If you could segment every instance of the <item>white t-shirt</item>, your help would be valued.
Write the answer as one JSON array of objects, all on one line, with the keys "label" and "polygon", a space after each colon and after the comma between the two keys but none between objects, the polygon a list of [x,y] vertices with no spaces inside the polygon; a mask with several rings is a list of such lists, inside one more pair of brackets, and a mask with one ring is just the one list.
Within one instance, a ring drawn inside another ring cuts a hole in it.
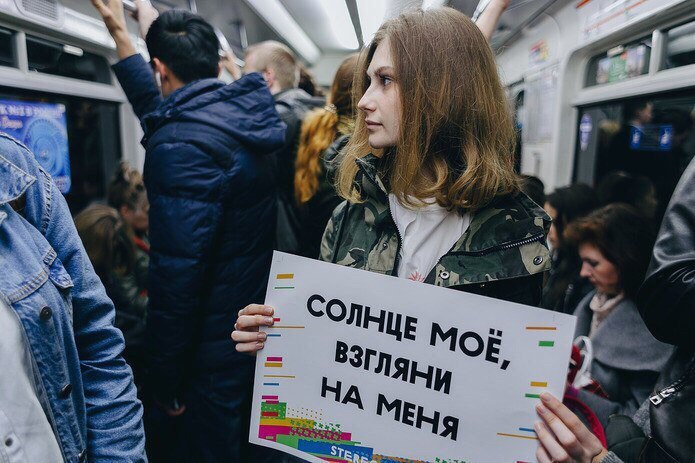
[{"label": "white t-shirt", "polygon": [[447,253],[464,233],[470,224],[470,214],[461,215],[440,206],[433,200],[416,209],[412,209],[401,204],[393,194],[389,194],[389,201],[391,213],[401,238],[401,246],[399,255],[398,276],[420,282],[424,281],[441,257]]},{"label": "white t-shirt", "polygon": [[0,298],[0,366],[3,370],[0,374],[0,462],[21,463],[55,463],[63,461],[62,454],[53,430],[39,401],[31,356],[18,315]]}]

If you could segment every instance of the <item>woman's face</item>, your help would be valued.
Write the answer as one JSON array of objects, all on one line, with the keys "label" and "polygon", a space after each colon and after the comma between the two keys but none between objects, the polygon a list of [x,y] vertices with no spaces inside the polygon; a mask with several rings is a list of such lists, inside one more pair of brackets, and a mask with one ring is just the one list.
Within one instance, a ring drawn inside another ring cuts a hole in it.
[{"label": "woman's face", "polygon": [[557,249],[560,244],[556,226],[555,223],[557,219],[557,211],[550,203],[546,202],[544,206],[544,210],[553,221],[551,224],[548,234],[547,239],[551,249]]},{"label": "woman's face", "polygon": [[389,40],[385,38],[377,47],[367,71],[368,88],[358,103],[358,108],[363,112],[369,136],[368,140],[371,147],[377,149],[381,149],[395,146],[399,137],[401,116],[400,90],[395,80],[395,71],[391,55]]},{"label": "woman's face", "polygon": [[617,294],[621,291],[620,284],[620,274],[616,266],[608,260],[605,257],[597,247],[589,243],[584,243],[579,246],[578,251],[582,261],[580,276],[587,278],[599,293],[613,294]]}]

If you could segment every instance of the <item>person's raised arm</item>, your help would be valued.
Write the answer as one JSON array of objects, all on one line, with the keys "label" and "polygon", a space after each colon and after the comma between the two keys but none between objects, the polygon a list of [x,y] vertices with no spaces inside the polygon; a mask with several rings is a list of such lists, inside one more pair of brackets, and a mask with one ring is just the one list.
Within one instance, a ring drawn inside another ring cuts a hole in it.
[{"label": "person's raised arm", "polygon": [[476,24],[488,41],[490,41],[494,33],[501,16],[507,8],[510,0],[491,0],[491,1],[480,16],[476,22]]},{"label": "person's raised arm", "polygon": [[95,7],[102,17],[109,32],[116,44],[116,48],[119,59],[122,60],[136,54],[137,52],[127,31],[126,23],[122,0],[91,0],[92,5]]},{"label": "person's raised arm", "polygon": [[[108,0],[108,5],[103,2],[106,0],[90,0],[102,16],[107,27],[116,44],[118,57],[120,61],[113,66],[113,70],[137,117],[142,121],[143,117],[156,109],[162,100],[161,94],[156,84],[152,70],[141,55],[135,49],[127,30],[122,0]],[[140,19],[150,23],[153,13],[139,2],[137,13]]]},{"label": "person's raised arm", "polygon": [[149,0],[135,0],[136,9],[131,15],[135,21],[137,21],[139,28],[139,33],[142,39],[145,39],[150,27],[159,15],[158,11],[154,8]]}]

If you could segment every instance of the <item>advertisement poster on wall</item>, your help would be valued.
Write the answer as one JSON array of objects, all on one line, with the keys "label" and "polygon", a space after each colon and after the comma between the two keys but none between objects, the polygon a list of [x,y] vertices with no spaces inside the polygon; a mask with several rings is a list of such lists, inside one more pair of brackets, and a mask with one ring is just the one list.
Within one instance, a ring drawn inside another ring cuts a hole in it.
[{"label": "advertisement poster on wall", "polygon": [[689,0],[577,0],[575,7],[579,13],[580,33],[580,43],[587,43],[598,37],[619,29],[630,22],[635,21]]},{"label": "advertisement poster on wall", "polygon": [[273,259],[265,304],[275,307],[275,325],[264,329],[268,336],[264,349],[257,353],[250,441],[291,454],[310,462],[395,463],[446,463],[508,461],[534,462],[538,441],[533,428],[538,418],[535,407],[543,390],[558,396],[564,391],[575,322],[572,316],[440,287],[276,252]]},{"label": "advertisement poster on wall", "polygon": [[0,100],[0,131],[12,136],[26,145],[34,154],[38,162],[52,177],[62,194],[67,194],[71,189],[71,174],[67,131],[66,108],[63,104],[44,103],[7,100]]}]

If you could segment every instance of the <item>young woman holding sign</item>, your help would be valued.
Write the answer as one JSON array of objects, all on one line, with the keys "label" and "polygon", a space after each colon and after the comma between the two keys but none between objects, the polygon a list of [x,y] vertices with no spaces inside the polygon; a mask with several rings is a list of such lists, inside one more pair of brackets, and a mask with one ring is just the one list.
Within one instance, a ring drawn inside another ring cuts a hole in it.
[{"label": "young woman holding sign", "polygon": [[[539,305],[543,275],[550,265],[546,240],[551,218],[520,191],[517,177],[513,171],[515,132],[491,49],[479,29],[463,14],[447,7],[404,14],[383,24],[370,45],[361,54],[352,91],[359,110],[353,136],[343,152],[337,175],[337,192],[346,200],[334,210],[321,244],[321,260],[530,305]],[[253,304],[241,309],[232,337],[239,352],[254,353],[263,348],[267,336],[258,327],[273,325],[273,307]],[[559,402],[545,395],[547,408],[539,408],[563,437],[572,432],[560,428],[554,412],[565,411]],[[594,457],[602,458],[605,452],[587,435],[578,460],[561,460],[591,462]],[[556,454],[555,440],[543,432],[543,443],[552,449],[539,448],[539,460],[545,462],[547,454]]]},{"label": "young woman holding sign", "polygon": [[[539,304],[543,274],[550,266],[546,241],[550,218],[521,191],[513,167],[515,132],[491,48],[477,26],[464,15],[450,7],[407,13],[382,25],[371,44],[362,52],[356,71],[353,95],[359,110],[353,135],[343,154],[337,174],[337,191],[346,201],[337,207],[325,231],[321,247],[321,260],[530,305]],[[272,325],[272,308],[252,304],[241,310],[233,336],[239,352],[254,352],[263,347],[265,336],[257,327]]]}]

